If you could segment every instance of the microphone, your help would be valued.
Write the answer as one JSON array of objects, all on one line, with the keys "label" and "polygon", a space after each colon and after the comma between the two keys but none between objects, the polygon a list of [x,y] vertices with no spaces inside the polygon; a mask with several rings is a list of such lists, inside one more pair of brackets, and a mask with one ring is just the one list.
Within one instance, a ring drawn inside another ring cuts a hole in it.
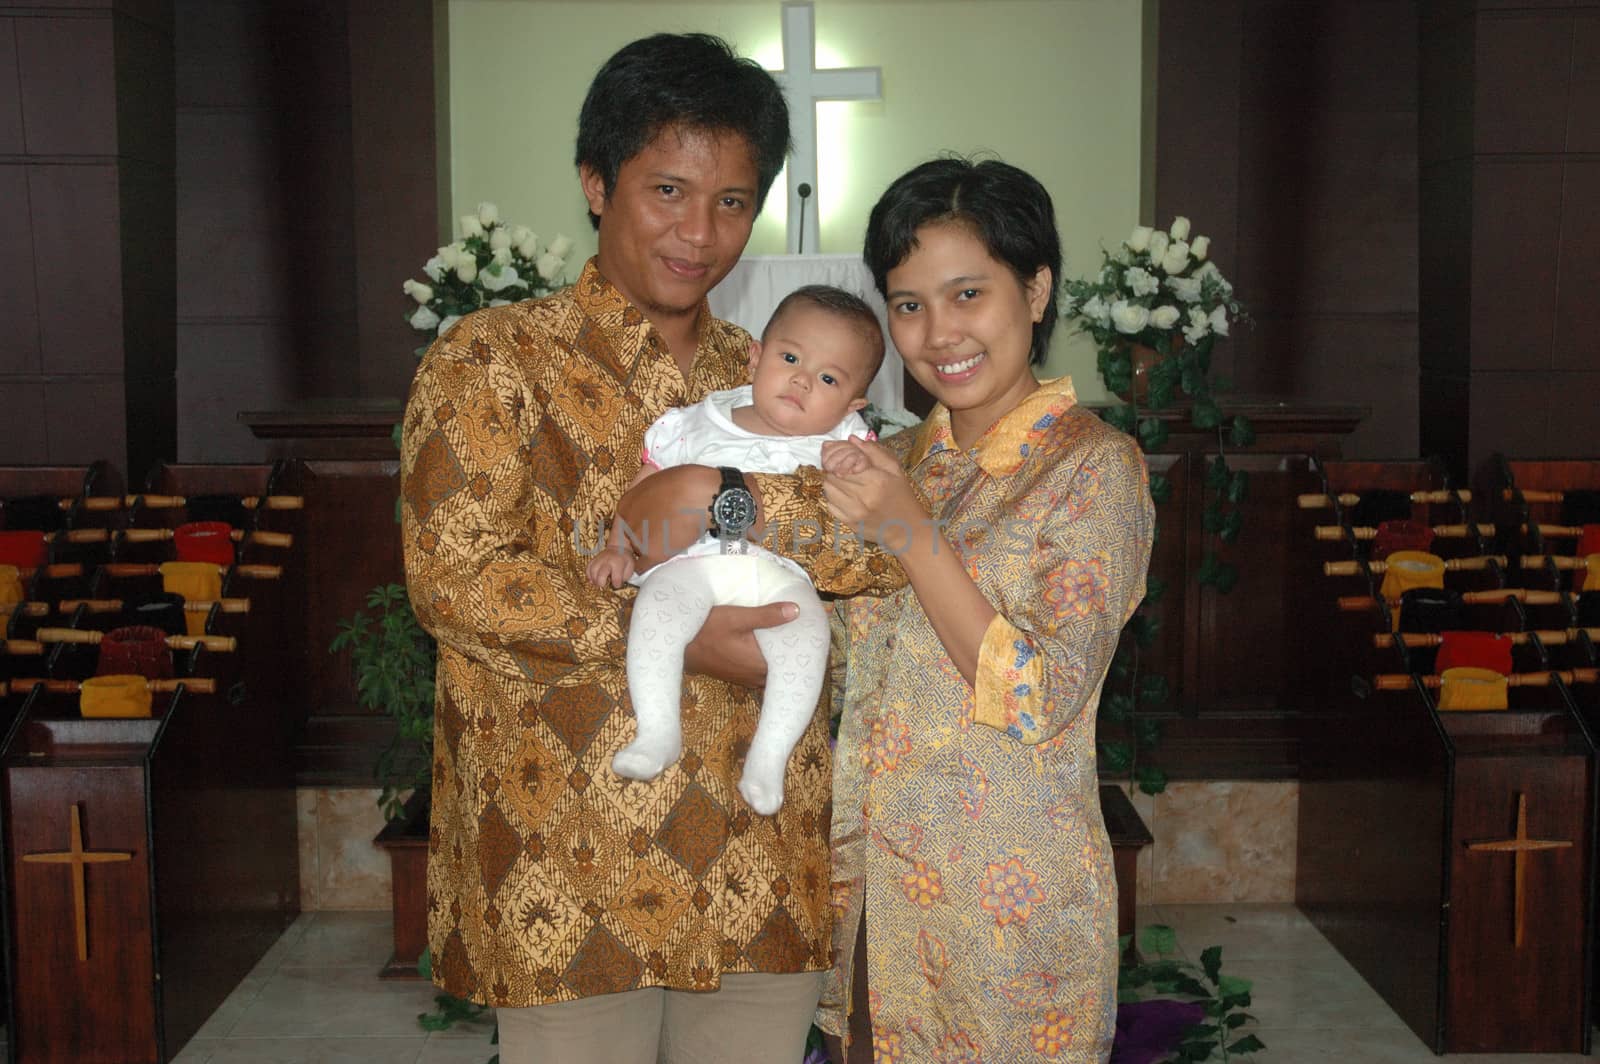
[{"label": "microphone", "polygon": [[812,186],[808,183],[802,182],[796,187],[799,198],[799,228],[797,253],[803,254],[804,236],[805,232],[804,227],[806,201],[812,194]]}]

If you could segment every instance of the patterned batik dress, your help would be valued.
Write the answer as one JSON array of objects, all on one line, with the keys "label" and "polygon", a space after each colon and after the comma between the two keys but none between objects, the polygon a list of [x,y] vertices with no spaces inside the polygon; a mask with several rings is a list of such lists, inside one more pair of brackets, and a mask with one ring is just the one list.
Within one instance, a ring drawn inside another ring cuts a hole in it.
[{"label": "patterned batik dress", "polygon": [[882,1062],[1106,1061],[1116,1010],[1116,894],[1112,856],[1098,801],[1094,730],[1100,690],[1121,630],[1143,595],[1154,518],[1144,460],[1133,441],[1076,404],[1069,380],[1046,382],[965,452],[956,447],[942,406],[921,426],[888,439],[996,613],[981,646],[975,689],[959,673],[909,588],[883,598],[853,598],[841,608],[835,678],[843,688],[833,821],[836,981],[824,998],[823,1024],[838,1030],[849,994],[851,954],[864,905],[875,1060]]}]

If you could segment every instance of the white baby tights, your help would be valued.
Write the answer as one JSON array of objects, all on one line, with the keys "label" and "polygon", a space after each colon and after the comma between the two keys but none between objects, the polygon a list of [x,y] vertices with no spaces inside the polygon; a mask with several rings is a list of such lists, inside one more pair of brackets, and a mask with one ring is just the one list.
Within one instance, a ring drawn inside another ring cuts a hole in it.
[{"label": "white baby tights", "polygon": [[814,714],[827,670],[830,625],[812,584],[770,557],[755,555],[727,555],[677,559],[657,567],[643,578],[634,606],[626,654],[629,689],[638,726],[637,737],[613,758],[613,769],[618,775],[639,780],[654,779],[680,756],[682,744],[680,718],[684,651],[715,605],[756,605],[785,601],[798,603],[799,616],[781,625],[753,632],[767,663],[767,680],[758,724],[738,788],[752,809],[767,816],[779,810],[783,800],[783,781],[789,756]]}]

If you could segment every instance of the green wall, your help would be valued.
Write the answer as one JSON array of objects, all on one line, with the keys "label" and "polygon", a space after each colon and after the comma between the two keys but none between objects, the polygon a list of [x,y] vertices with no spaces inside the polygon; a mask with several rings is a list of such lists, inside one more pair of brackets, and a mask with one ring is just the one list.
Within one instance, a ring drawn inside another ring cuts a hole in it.
[{"label": "green wall", "polygon": [[[879,192],[901,171],[942,151],[991,152],[1035,174],[1053,194],[1063,239],[1068,278],[1098,270],[1100,245],[1118,243],[1140,219],[1141,0],[815,0],[816,36],[821,66],[881,66],[883,101],[822,103],[818,116],[822,252],[858,251],[867,213]],[[575,264],[595,247],[572,162],[577,113],[588,82],[603,60],[630,39],[660,31],[713,31],[770,67],[782,62],[778,0],[702,0],[698,2],[624,2],[620,0],[449,0],[449,102],[452,217],[469,212],[482,200],[497,202],[502,218],[532,227],[546,238],[562,232],[576,239]],[[1072,373],[1084,398],[1102,396],[1089,343],[1062,330],[1050,354],[1049,371]],[[784,251],[782,177],[748,247],[752,254]]]}]

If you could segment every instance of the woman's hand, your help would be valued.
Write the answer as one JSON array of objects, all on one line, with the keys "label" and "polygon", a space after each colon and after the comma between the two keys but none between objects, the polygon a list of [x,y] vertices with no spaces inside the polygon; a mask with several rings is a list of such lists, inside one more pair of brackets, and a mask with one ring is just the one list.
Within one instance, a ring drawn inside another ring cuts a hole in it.
[{"label": "woman's hand", "polygon": [[896,457],[879,444],[852,437],[832,450],[824,450],[824,495],[826,504],[832,516],[852,527],[865,539],[900,550],[919,529],[932,529],[928,516]]}]

